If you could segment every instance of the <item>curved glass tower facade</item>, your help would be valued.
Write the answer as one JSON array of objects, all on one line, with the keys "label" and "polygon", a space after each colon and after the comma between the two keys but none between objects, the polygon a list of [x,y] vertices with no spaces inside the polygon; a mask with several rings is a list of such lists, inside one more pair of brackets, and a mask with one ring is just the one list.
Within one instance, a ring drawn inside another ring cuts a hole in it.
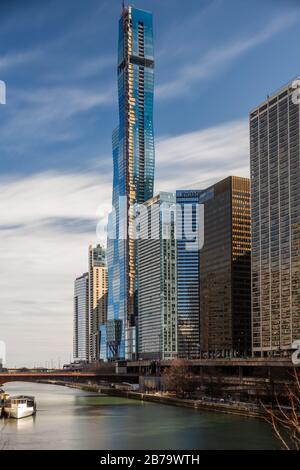
[{"label": "curved glass tower facade", "polygon": [[134,236],[136,205],[144,202],[153,196],[154,168],[153,102],[154,82],[154,66],[152,14],[129,6],[123,9],[119,23],[118,70],[119,126],[113,131],[113,210],[109,220],[108,235],[108,249],[107,254],[109,291],[108,298],[107,353],[108,359],[134,359],[136,354],[137,286],[137,243]]}]

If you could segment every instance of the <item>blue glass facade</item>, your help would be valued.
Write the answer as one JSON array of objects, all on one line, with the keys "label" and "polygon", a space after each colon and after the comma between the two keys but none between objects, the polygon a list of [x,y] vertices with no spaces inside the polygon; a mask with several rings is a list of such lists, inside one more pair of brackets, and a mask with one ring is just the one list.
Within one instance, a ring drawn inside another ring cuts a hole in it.
[{"label": "blue glass facade", "polygon": [[99,356],[100,360],[105,361],[107,357],[107,351],[106,346],[107,342],[106,329],[106,325],[100,325],[99,330]]},{"label": "blue glass facade", "polygon": [[153,196],[154,168],[153,102],[154,80],[153,30],[151,13],[128,7],[123,10],[119,23],[118,70],[119,126],[113,131],[113,211],[109,220],[108,249],[107,255],[108,267],[108,307],[107,352],[109,359],[130,359],[136,357],[137,282],[137,244],[130,232],[134,224],[135,212],[135,204],[144,202]]},{"label": "blue glass facade", "polygon": [[176,192],[176,200],[181,213],[177,219],[181,221],[180,225],[176,229],[181,231],[177,235],[177,303],[178,357],[189,358],[198,357],[200,348],[200,261],[199,236],[201,228],[198,224],[202,222],[199,216],[199,204],[203,204],[213,196],[213,190],[180,190]]}]

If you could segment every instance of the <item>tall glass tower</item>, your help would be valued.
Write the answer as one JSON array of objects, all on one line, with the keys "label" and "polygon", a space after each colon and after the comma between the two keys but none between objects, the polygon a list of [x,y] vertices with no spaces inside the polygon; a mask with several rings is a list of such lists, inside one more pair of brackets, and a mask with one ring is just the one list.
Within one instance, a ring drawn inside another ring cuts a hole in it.
[{"label": "tall glass tower", "polygon": [[108,359],[134,359],[136,354],[137,289],[137,243],[133,234],[137,204],[143,203],[153,196],[154,168],[153,105],[154,76],[153,33],[152,14],[129,6],[124,8],[119,22],[118,69],[119,124],[113,133],[113,211],[109,220],[108,251],[107,255],[109,291],[108,298],[107,353]]},{"label": "tall glass tower", "polygon": [[274,93],[250,112],[251,195],[252,255],[252,347],[254,356],[284,355],[293,349],[293,342],[300,340],[300,160],[299,156],[300,140],[300,109],[299,102],[294,100],[295,85],[299,77]]},{"label": "tall glass tower", "polygon": [[177,253],[177,313],[178,347],[178,357],[190,359],[199,358],[200,344],[200,261],[199,242],[200,232],[202,231],[199,210],[199,205],[203,204],[213,196],[213,190],[187,190],[176,190],[177,209],[181,214],[181,223],[177,225],[177,241],[176,245]]}]

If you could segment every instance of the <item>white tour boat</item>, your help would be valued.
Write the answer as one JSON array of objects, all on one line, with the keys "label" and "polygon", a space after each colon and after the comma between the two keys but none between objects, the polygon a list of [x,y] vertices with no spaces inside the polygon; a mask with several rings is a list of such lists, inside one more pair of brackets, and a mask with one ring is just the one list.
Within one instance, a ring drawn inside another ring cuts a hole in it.
[{"label": "white tour boat", "polygon": [[9,418],[13,418],[18,419],[30,416],[36,413],[36,405],[35,398],[31,396],[15,396],[6,401],[4,405],[4,414]]},{"label": "white tour boat", "polygon": [[0,389],[0,404],[4,403],[5,401],[9,399],[10,396],[9,393],[6,392],[2,389]]}]

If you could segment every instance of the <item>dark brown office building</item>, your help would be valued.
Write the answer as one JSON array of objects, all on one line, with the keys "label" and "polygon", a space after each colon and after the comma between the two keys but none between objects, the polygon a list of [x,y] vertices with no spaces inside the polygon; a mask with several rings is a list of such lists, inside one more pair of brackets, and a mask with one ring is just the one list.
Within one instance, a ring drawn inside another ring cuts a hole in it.
[{"label": "dark brown office building", "polygon": [[223,356],[251,354],[251,263],[250,230],[250,183],[248,179],[237,177],[229,177],[211,187],[214,196],[205,203],[204,218],[204,245],[200,252],[200,346],[202,351]]}]

